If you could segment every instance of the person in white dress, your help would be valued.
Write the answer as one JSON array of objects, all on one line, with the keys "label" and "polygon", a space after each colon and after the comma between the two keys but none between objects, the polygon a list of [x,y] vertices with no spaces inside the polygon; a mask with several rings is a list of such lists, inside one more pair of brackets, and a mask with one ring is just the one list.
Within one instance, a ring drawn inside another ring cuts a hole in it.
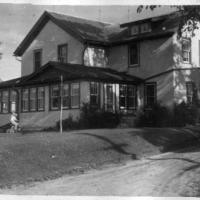
[{"label": "person in white dress", "polygon": [[14,130],[17,131],[19,126],[19,122],[17,118],[17,113],[13,112],[12,113],[10,119],[11,124],[14,126]]}]

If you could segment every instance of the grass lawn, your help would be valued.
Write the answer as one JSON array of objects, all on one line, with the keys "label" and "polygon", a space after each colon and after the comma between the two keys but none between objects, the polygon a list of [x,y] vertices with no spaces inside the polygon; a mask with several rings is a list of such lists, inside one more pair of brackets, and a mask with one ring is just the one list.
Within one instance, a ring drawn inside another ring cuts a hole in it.
[{"label": "grass lawn", "polygon": [[92,168],[99,168],[105,164],[120,163],[124,163],[129,160],[139,159],[143,157],[158,154],[163,152],[176,150],[197,143],[200,136],[200,128],[180,129],[160,128],[156,129],[152,128],[146,128],[142,129],[110,129],[88,130],[65,132],[61,135],[60,133],[54,132],[30,133],[32,134],[18,135],[0,134],[0,187],[9,187],[14,184],[26,184],[33,181],[41,181],[56,178],[61,176],[64,174],[72,174],[81,173]]}]

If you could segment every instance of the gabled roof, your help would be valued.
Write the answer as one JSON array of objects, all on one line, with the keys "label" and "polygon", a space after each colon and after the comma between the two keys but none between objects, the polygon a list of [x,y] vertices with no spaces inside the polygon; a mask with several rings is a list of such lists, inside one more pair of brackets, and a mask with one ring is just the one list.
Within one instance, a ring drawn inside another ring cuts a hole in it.
[{"label": "gabled roof", "polygon": [[46,84],[50,83],[59,82],[60,80],[60,76],[63,75],[63,80],[66,81],[80,80],[91,81],[97,81],[107,83],[138,84],[144,81],[140,78],[133,76],[107,68],[91,67],[89,67],[77,64],[62,63],[58,62],[51,61],[46,64],[38,71],[28,76],[22,80],[19,84],[19,86],[37,84]]},{"label": "gabled roof", "polygon": [[[174,13],[167,15],[156,17],[146,19],[142,20],[125,23],[120,25],[118,24],[110,24],[76,17],[50,12],[45,11],[30,31],[21,43],[14,52],[14,56],[20,56],[23,54],[30,44],[49,20],[53,22],[62,29],[83,43],[93,44],[105,46],[127,42],[133,40],[142,39],[146,39],[154,37],[158,37],[167,36],[173,34],[177,30],[179,22],[180,17],[181,17],[179,13]],[[152,31],[148,33],[143,33],[138,35],[132,36],[129,35],[129,31],[128,27],[132,24],[137,23],[136,24],[145,22],[147,21],[152,22]]]},{"label": "gabled roof", "polygon": [[90,40],[93,41],[103,43],[107,41],[106,36],[104,30],[105,27],[110,25],[110,24],[81,18],[74,17],[66,15],[49,12],[45,11],[35,24],[33,27],[21,43],[14,52],[15,57],[16,56],[21,56],[24,52],[26,49],[34,39],[49,20],[53,22],[62,29],[76,38],[80,41],[83,42]]},{"label": "gabled roof", "polygon": [[10,88],[15,87],[26,77],[19,77],[21,78],[10,79],[12,80],[4,81],[0,82],[0,88]]}]

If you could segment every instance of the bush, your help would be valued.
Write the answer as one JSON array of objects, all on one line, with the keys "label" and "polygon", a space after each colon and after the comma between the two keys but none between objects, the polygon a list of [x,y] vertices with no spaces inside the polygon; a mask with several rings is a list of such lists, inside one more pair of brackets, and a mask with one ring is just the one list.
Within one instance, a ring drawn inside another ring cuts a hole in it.
[{"label": "bush", "polygon": [[144,109],[144,108],[140,110],[136,113],[135,125],[140,127],[143,126],[158,127],[169,126],[169,119],[171,115],[170,110],[166,107],[158,103],[157,103],[150,109]]},{"label": "bush", "polygon": [[89,104],[84,104],[82,108],[81,109],[80,122],[80,126],[83,128],[113,128],[117,126],[120,122],[121,117],[120,114],[106,111],[102,109],[98,109],[94,107],[93,107]]},{"label": "bush", "polygon": [[198,122],[199,116],[198,110],[198,106],[186,104],[187,103],[183,102],[179,104],[174,104],[173,108],[169,109],[169,108],[162,105],[160,103],[156,104],[150,109],[149,110],[141,109],[137,112],[135,121],[135,125],[139,127],[143,126],[158,127],[170,127],[168,126],[175,127],[182,127],[188,125],[194,125]]},{"label": "bush", "polygon": [[197,107],[194,103],[193,105],[187,104],[184,102],[183,102],[179,104],[174,104],[173,111],[172,122],[172,126],[180,126],[178,127],[186,126],[187,124],[191,125],[195,125],[198,121],[199,116],[198,111],[198,105]]},{"label": "bush", "polygon": [[[76,120],[74,120],[71,115],[67,118],[63,120],[63,130],[82,129],[101,128],[115,128],[120,122],[121,117],[120,114],[116,113],[109,112],[102,109],[98,109],[94,107],[90,106],[90,104],[85,104],[81,107],[81,111],[80,118]],[[59,120],[56,124],[57,131],[58,129],[59,131],[60,124]]]}]

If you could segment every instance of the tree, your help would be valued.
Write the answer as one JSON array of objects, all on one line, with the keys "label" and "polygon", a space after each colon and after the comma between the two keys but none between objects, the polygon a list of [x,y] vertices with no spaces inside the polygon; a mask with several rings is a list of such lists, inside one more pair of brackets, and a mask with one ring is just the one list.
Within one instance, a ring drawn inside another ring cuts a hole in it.
[{"label": "tree", "polygon": [[[197,29],[199,29],[198,24],[200,21],[200,6],[198,5],[183,5],[181,6],[172,6],[170,7],[175,7],[179,12],[181,17],[180,18],[180,22],[178,30],[178,35],[181,36],[181,33],[186,32],[190,33],[192,37],[193,36],[195,35],[194,32]],[[143,6],[145,5],[140,5],[139,7],[138,5],[137,12],[139,13],[143,11],[144,9],[148,9],[153,10],[159,7],[162,7],[159,5],[149,5]]]}]

